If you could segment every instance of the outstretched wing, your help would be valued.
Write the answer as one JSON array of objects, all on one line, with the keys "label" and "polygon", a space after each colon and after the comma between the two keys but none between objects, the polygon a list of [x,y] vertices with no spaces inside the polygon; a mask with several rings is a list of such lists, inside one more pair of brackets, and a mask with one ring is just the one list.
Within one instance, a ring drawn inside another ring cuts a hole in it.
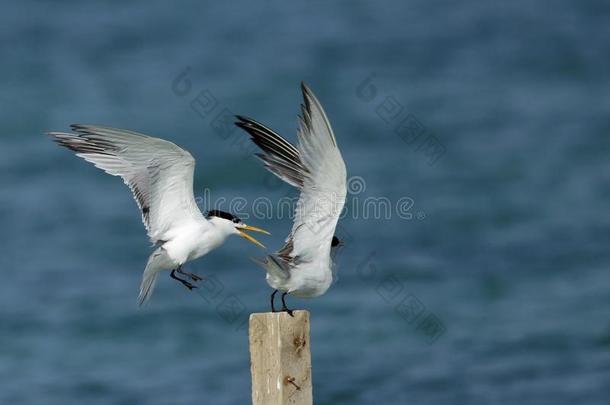
[{"label": "outstretched wing", "polygon": [[236,125],[246,131],[251,135],[251,140],[265,153],[257,153],[256,156],[264,162],[266,168],[281,179],[293,186],[298,188],[302,188],[304,182],[304,178],[308,173],[307,169],[301,163],[298,150],[291,144],[273,130],[258,122],[253,119],[238,115]]},{"label": "outstretched wing", "polygon": [[287,242],[287,247],[291,247],[290,257],[306,261],[313,260],[311,256],[317,254],[319,249],[330,251],[331,241],[340,215],[345,203],[346,195],[346,168],[329,121],[320,103],[310,89],[302,82],[302,88],[304,103],[301,107],[301,115],[299,119],[298,137],[299,141],[298,149],[302,164],[310,174],[305,178],[295,213],[295,219],[292,230]]},{"label": "outstretched wing", "polygon": [[183,223],[202,216],[196,204],[193,193],[193,182],[195,162],[190,153],[171,142],[127,130],[99,126],[81,125],[71,125],[73,133],[52,132],[48,133],[59,144],[75,152],[80,157],[111,175],[120,176],[131,190],[142,213],[143,222],[153,244],[161,241],[170,229]]},{"label": "outstretched wing", "polygon": [[239,116],[236,125],[247,131],[254,143],[262,149],[263,153],[256,155],[264,162],[267,169],[285,181],[301,190],[295,213],[294,223],[285,245],[278,253],[279,258],[287,262],[293,262],[299,260],[308,261],[318,254],[320,249],[330,249],[331,240],[340,214],[344,206],[346,195],[346,169],[329,121],[320,103],[310,89],[302,82],[301,87],[304,99],[299,120],[298,136],[299,144],[297,148],[269,128],[251,119]]}]

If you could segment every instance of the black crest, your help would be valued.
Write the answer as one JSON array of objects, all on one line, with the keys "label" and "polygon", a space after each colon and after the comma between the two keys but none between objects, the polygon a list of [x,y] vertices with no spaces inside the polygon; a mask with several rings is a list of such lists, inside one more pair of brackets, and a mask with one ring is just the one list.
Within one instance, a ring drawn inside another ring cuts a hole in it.
[{"label": "black crest", "polygon": [[235,223],[237,223],[241,222],[241,219],[235,216],[230,213],[219,210],[212,210],[208,211],[207,216],[208,218],[213,217],[217,217],[221,218],[226,219]]}]

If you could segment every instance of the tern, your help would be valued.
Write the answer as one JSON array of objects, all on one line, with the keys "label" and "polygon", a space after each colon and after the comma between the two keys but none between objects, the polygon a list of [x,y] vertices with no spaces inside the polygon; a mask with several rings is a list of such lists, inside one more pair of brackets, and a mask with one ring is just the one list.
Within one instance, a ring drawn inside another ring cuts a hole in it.
[{"label": "tern", "polygon": [[238,235],[263,248],[261,243],[245,231],[269,233],[263,229],[247,225],[236,216],[219,210],[210,210],[205,217],[199,209],[194,198],[193,185],[195,161],[190,153],[171,142],[132,131],[107,127],[77,124],[70,126],[74,133],[52,132],[48,133],[56,143],[75,152],[80,157],[113,176],[120,176],[132,192],[142,215],[142,220],[152,243],[158,248],[150,255],[144,271],[138,298],[140,306],[151,298],[158,273],[163,270],[171,270],[170,276],[191,290],[196,287],[186,279],[177,276],[178,272],[192,281],[200,281],[203,277],[181,270],[184,264],[205,255],[225,242],[230,235]]},{"label": "tern", "polygon": [[274,290],[271,296],[271,310],[275,312],[274,299],[277,292],[281,291],[282,311],[293,312],[286,307],[285,298],[287,294],[304,298],[318,297],[326,292],[333,282],[333,254],[342,243],[334,235],[336,226],[346,198],[346,168],[329,121],[320,103],[311,90],[305,84],[301,83],[304,102],[301,106],[297,132],[298,146],[296,147],[270,128],[253,119],[238,115],[235,124],[247,132],[251,140],[264,152],[255,154],[264,164],[267,170],[301,191],[294,216],[294,223],[283,247],[275,253],[254,261],[266,270],[266,281]]}]

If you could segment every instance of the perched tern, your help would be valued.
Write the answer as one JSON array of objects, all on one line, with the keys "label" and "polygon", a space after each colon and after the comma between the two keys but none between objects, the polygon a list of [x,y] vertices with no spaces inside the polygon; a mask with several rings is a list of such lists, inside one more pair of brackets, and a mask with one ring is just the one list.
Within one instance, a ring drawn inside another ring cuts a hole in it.
[{"label": "perched tern", "polygon": [[142,215],[142,219],[150,239],[157,248],[149,258],[143,274],[138,300],[140,306],[151,297],[158,273],[162,270],[171,270],[170,276],[190,289],[196,288],[186,279],[178,277],[178,272],[192,281],[200,281],[202,277],[181,270],[183,265],[206,254],[219,246],[231,235],[238,235],[263,248],[261,243],[245,231],[250,231],[270,234],[265,230],[244,224],[239,218],[227,212],[212,210],[205,216],[201,213],[194,199],[193,184],[195,161],[189,152],[168,141],[127,130],[107,127],[86,125],[71,125],[74,133],[50,132],[50,136],[60,145],[72,150],[80,157],[111,175],[121,177],[132,192]]},{"label": "perched tern", "polygon": [[294,146],[270,128],[252,119],[242,116],[236,116],[237,120],[235,124],[246,131],[250,135],[251,139],[263,151],[256,156],[263,161],[266,168],[281,179],[301,190],[295,213],[293,227],[282,248],[277,252],[255,261],[267,271],[266,280],[275,291],[271,294],[271,308],[275,313],[274,298],[278,291],[282,292],[282,311],[292,312],[286,307],[285,298],[287,294],[305,298],[318,297],[327,291],[333,280],[333,254],[342,243],[333,235],[346,198],[346,169],[329,121],[320,103],[312,92],[305,84],[300,83],[305,103],[301,105],[298,129],[298,147]]}]

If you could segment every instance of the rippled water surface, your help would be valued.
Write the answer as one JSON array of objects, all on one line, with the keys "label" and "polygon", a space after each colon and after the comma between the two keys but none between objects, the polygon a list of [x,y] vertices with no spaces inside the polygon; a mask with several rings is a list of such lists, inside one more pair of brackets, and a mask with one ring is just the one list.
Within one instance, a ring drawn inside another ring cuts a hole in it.
[{"label": "rippled water surface", "polygon": [[[191,151],[198,161],[195,189],[202,206],[221,197],[246,199],[250,223],[268,228],[274,235],[264,240],[271,249],[279,249],[290,226],[289,218],[258,219],[250,202],[263,195],[275,202],[292,190],[270,179],[238,132],[228,132],[213,119],[220,110],[254,116],[294,140],[300,94],[298,84],[304,79],[321,99],[334,126],[350,175],[359,177],[338,233],[347,242],[339,257],[339,280],[325,296],[313,301],[291,299],[292,306],[310,309],[315,404],[606,404],[610,394],[610,219],[609,120],[610,102],[608,5],[604,1],[562,2],[339,1],[310,4],[231,2],[111,2],[91,4],[25,1],[2,7],[0,113],[0,272],[0,404],[246,404],[251,400],[246,321],[248,313],[267,311],[269,290],[262,273],[248,260],[261,252],[237,237],[187,268],[215,279],[221,287],[215,292],[190,293],[163,273],[150,306],[140,310],[136,307],[137,288],[150,248],[133,201],[120,180],[106,175],[49,142],[43,132],[67,129],[70,123],[94,123],[129,128],[171,139]],[[388,199],[390,211],[364,214],[366,198]],[[214,115],[195,108],[203,96],[215,105]],[[241,310],[234,319],[222,310],[231,302]]]}]

